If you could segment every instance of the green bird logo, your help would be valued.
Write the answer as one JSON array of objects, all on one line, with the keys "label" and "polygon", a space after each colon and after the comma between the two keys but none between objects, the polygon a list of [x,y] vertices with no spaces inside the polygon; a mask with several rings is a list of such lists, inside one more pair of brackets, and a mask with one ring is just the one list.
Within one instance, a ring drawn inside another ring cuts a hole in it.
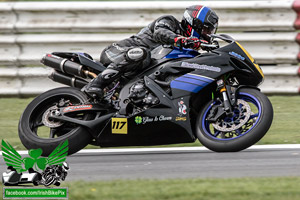
[{"label": "green bird logo", "polygon": [[2,154],[3,158],[6,163],[7,166],[11,166],[19,173],[26,171],[31,168],[32,168],[36,171],[42,170],[43,171],[49,165],[62,165],[63,161],[64,163],[68,154],[68,140],[67,140],[54,149],[52,153],[46,158],[42,157],[40,157],[42,154],[42,149],[32,149],[28,151],[28,153],[30,157],[22,158],[21,156],[9,143],[2,140]]}]

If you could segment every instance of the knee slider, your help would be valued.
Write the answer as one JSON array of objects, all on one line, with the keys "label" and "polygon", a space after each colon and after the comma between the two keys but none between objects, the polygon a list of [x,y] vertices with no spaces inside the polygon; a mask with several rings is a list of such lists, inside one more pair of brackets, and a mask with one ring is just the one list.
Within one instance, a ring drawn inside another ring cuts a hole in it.
[{"label": "knee slider", "polygon": [[112,64],[108,66],[107,69],[106,69],[101,73],[101,77],[104,82],[109,81],[112,79],[113,79],[119,74],[119,70],[114,66],[112,66]]},{"label": "knee slider", "polygon": [[126,60],[129,61],[134,61],[134,62],[143,60],[144,59],[147,57],[147,53],[145,49],[138,47],[133,48],[129,49],[126,53]]}]

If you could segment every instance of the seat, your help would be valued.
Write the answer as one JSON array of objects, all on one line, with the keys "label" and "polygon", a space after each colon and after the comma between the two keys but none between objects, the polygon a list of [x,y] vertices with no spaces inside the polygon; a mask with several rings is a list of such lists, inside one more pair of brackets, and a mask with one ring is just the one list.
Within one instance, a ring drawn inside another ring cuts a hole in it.
[{"label": "seat", "polygon": [[85,53],[78,53],[78,57],[81,64],[94,69],[100,72],[104,71],[107,68],[99,62],[93,60],[93,59],[89,54]]}]

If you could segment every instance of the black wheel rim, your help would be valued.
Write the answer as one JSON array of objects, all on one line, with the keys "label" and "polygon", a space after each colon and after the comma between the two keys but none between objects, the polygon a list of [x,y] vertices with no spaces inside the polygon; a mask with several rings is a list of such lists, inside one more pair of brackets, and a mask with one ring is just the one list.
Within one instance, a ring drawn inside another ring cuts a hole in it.
[{"label": "black wheel rim", "polygon": [[[76,131],[81,127],[72,123],[67,122],[63,122],[63,123],[64,124],[59,127],[55,128],[50,128],[44,125],[43,121],[42,123],[42,118],[45,111],[46,111],[51,107],[55,105],[62,99],[67,100],[65,101],[69,100],[72,105],[78,105],[83,103],[83,99],[81,99],[78,97],[74,95],[68,94],[59,94],[57,95],[48,97],[47,99],[39,103],[32,111],[29,118],[29,124],[30,134],[34,137],[41,139],[48,140],[55,139],[59,139],[63,137],[67,137]],[[80,115],[76,116],[71,116],[76,118],[85,120],[87,117],[87,115]]]}]

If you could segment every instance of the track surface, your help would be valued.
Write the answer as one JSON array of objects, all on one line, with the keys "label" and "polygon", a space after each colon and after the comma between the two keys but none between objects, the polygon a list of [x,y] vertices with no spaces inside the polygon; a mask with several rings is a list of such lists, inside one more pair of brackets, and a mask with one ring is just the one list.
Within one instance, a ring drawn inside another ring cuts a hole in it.
[{"label": "track surface", "polygon": [[[67,158],[67,161],[70,165],[71,169],[66,180],[79,180],[81,179],[90,181],[95,180],[132,179],[147,178],[151,179],[180,178],[204,178],[211,177],[215,178],[244,177],[286,176],[300,176],[300,148],[254,148],[236,153],[214,153],[203,148],[195,149],[174,148],[173,150],[169,150],[143,151],[143,149],[115,150],[108,150],[108,152],[96,152],[92,153],[88,152],[80,153],[74,155]],[[0,160],[1,166],[0,168],[1,172],[5,172],[5,168],[2,157]]]}]

